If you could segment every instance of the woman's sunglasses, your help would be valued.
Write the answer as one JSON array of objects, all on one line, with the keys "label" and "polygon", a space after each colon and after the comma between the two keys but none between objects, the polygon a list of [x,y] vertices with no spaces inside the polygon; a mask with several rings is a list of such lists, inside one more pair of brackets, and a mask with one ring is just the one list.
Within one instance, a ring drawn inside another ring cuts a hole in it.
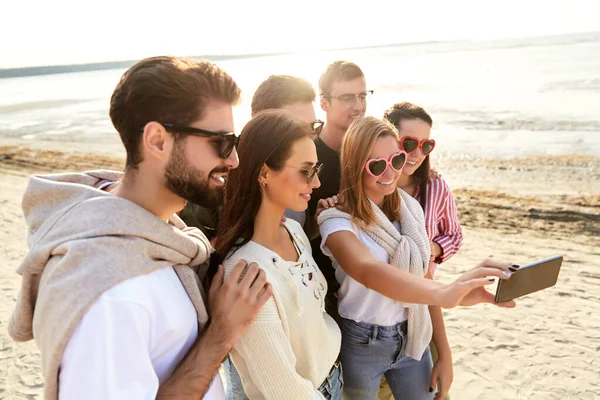
[{"label": "woman's sunglasses", "polygon": [[400,171],[404,166],[408,157],[404,151],[400,151],[391,155],[389,159],[387,160],[383,158],[370,159],[366,162],[365,167],[368,173],[374,177],[378,177],[385,173],[388,167],[388,166],[396,171]]},{"label": "woman's sunglasses", "polygon": [[215,132],[192,127],[168,123],[159,123],[169,131],[175,131],[175,132],[187,135],[211,138],[211,142],[215,147],[220,158],[227,159],[238,144],[240,135],[232,132]]},{"label": "woman's sunglasses", "polygon": [[286,165],[283,166],[300,169],[299,170],[300,174],[306,178],[307,185],[308,184],[310,184],[313,180],[315,176],[319,176],[323,168],[323,163],[318,163],[309,168]]},{"label": "woman's sunglasses", "polygon": [[319,136],[319,134],[323,129],[323,125],[325,125],[325,122],[324,122],[319,119],[317,119],[310,123],[310,125],[315,133],[315,136]]},{"label": "woman's sunglasses", "polygon": [[418,138],[410,136],[405,136],[399,139],[401,149],[402,148],[406,153],[411,153],[417,149],[420,148],[422,154],[425,156],[429,155],[435,147],[435,140],[431,139],[425,139],[420,142]]},{"label": "woman's sunglasses", "polygon": [[323,163],[319,163],[308,169],[304,169],[300,170],[301,173],[306,176],[307,185],[308,184],[310,184],[313,180],[315,176],[319,176],[323,168]]}]

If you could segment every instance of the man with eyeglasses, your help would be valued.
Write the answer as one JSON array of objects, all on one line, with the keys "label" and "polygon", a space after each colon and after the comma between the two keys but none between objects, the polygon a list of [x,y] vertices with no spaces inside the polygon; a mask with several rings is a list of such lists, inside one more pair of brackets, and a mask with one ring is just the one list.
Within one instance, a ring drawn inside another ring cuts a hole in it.
[{"label": "man with eyeglasses", "polygon": [[[320,176],[321,186],[313,191],[309,205],[308,212],[313,220],[320,200],[334,197],[339,193],[341,175],[340,152],[342,142],[348,128],[353,121],[365,115],[368,100],[373,94],[373,90],[367,90],[366,82],[364,74],[358,65],[347,61],[336,61],[329,65],[319,79],[320,103],[322,110],[326,112],[326,119],[324,127],[315,142],[319,161],[323,164],[323,171]],[[321,239],[316,228],[312,231],[311,244],[313,257],[328,281],[328,293],[326,299],[327,312],[337,319],[337,301],[335,294],[339,287],[330,259],[321,252]]]},{"label": "man with eyeglasses", "polygon": [[198,399],[223,400],[225,396],[218,370],[235,342],[243,335],[272,293],[264,272],[255,264],[238,263],[226,280],[220,266],[207,295],[199,283],[212,249],[207,238],[197,229],[187,227],[175,214],[189,200],[206,207],[216,207],[221,200],[228,171],[238,166],[232,111],[240,96],[240,89],[228,74],[211,62],[172,57],[154,57],[140,61],[124,73],[111,98],[110,117],[124,144],[127,156],[124,174],[113,171],[95,171],[32,177],[23,198],[23,207],[28,227],[30,250],[19,268],[23,283],[9,329],[11,336],[18,341],[35,340],[40,349],[44,375],[44,398],[50,400],[88,399]]}]

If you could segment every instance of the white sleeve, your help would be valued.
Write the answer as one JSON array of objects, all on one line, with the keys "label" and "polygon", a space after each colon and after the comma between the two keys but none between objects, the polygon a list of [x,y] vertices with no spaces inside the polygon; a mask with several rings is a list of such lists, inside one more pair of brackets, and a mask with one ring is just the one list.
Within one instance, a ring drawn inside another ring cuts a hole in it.
[{"label": "white sleeve", "polygon": [[322,241],[321,242],[321,250],[325,255],[329,257],[333,257],[331,253],[326,245],[326,241],[329,235],[339,231],[349,231],[358,236],[358,231],[355,225],[351,220],[344,218],[331,218],[326,220],[319,225],[319,229]]},{"label": "white sleeve", "polygon": [[149,352],[151,318],[147,310],[139,304],[127,301],[117,301],[101,297],[89,308],[74,331],[63,353],[59,374],[59,400],[91,399],[130,400],[155,399],[160,383],[152,364]]}]

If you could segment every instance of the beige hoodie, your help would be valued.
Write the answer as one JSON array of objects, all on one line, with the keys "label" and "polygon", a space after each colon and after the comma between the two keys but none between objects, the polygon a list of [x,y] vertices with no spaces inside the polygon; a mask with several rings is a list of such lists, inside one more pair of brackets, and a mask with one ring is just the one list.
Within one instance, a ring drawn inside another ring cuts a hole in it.
[{"label": "beige hoodie", "polygon": [[204,235],[197,228],[188,228],[175,214],[168,224],[138,205],[95,188],[104,182],[120,180],[122,173],[110,171],[91,171],[79,174],[60,174],[32,177],[24,194],[22,205],[28,228],[28,243],[30,250],[17,271],[23,278],[15,310],[9,325],[9,333],[17,341],[35,340],[40,350],[45,384],[45,400],[58,399],[58,373],[64,349],[74,329],[88,308],[106,291],[125,280],[150,273],[158,269],[173,266],[197,311],[200,330],[209,318],[204,303],[204,293],[199,282],[198,267],[208,259],[212,248]]}]

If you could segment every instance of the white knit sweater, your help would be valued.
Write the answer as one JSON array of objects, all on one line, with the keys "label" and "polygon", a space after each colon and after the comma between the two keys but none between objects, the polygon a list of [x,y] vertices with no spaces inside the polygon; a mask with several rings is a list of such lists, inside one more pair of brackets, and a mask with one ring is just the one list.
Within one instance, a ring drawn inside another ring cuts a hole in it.
[{"label": "white knit sweater", "polygon": [[276,253],[252,241],[238,249],[223,262],[227,276],[238,260],[243,259],[249,262],[255,262],[266,272],[268,281],[272,284],[274,295],[264,306],[247,332],[234,346],[231,356],[242,380],[246,394],[251,399],[279,399],[286,400],[323,399],[318,389],[327,376],[339,354],[341,341],[340,330],[332,318],[325,312],[324,297],[327,292],[327,283],[312,257],[309,241],[299,224],[289,218],[284,224],[292,236],[301,255],[297,263],[285,261]]}]

